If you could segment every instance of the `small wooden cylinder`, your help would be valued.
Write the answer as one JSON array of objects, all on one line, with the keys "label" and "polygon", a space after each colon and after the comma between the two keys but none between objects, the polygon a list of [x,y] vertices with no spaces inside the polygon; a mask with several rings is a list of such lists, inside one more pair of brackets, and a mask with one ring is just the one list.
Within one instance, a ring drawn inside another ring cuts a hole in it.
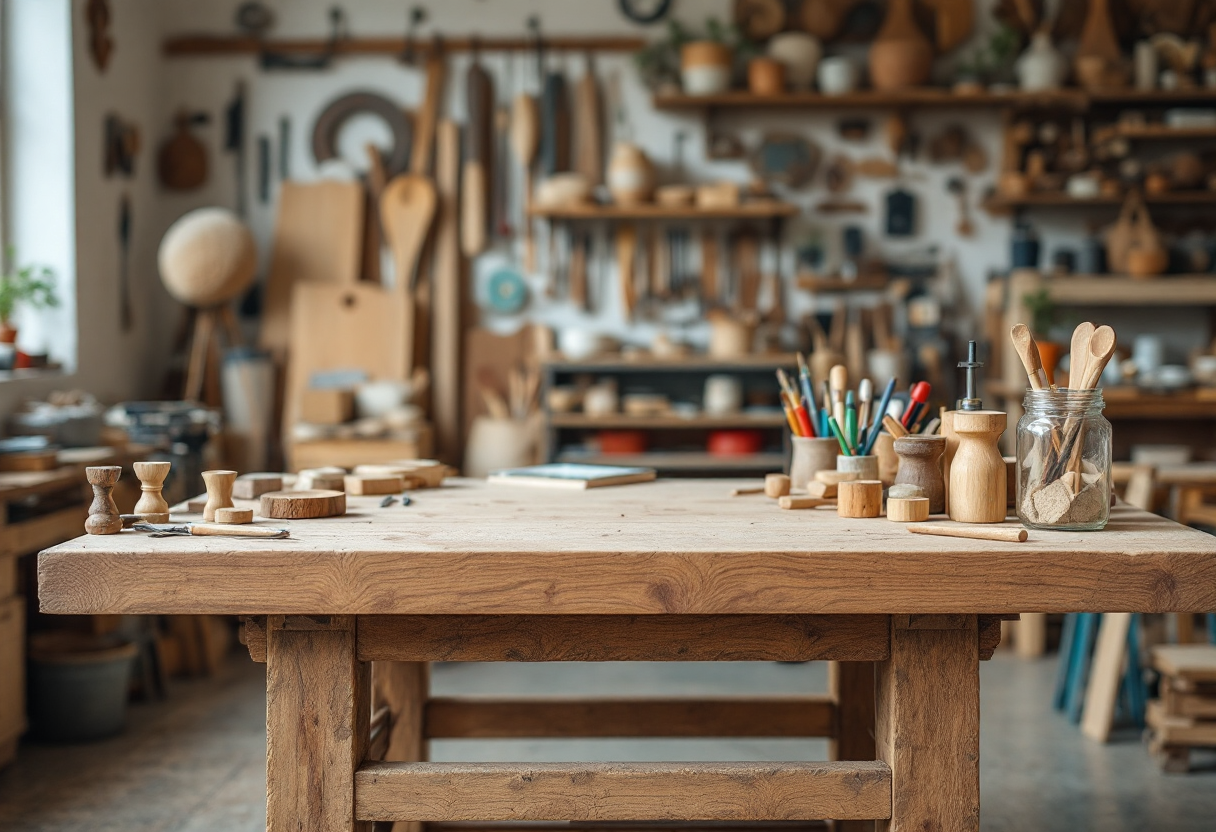
[{"label": "small wooden cylinder", "polygon": [[777,473],[772,473],[765,476],[765,485],[764,489],[767,496],[775,499],[789,494],[791,487],[791,479],[788,475]]},{"label": "small wooden cylinder", "polygon": [[253,509],[229,508],[216,509],[214,522],[221,524],[229,524],[234,525],[247,524],[252,522],[254,514]]},{"label": "small wooden cylinder", "polygon": [[879,479],[843,482],[838,485],[837,506],[838,516],[845,518],[875,518],[880,516],[882,507],[882,484]]},{"label": "small wooden cylinder", "polygon": [[203,510],[203,522],[214,522],[216,509],[233,507],[232,496],[232,491],[237,474],[237,471],[221,470],[211,470],[202,472],[207,491],[207,501]]},{"label": "small wooden cylinder", "polygon": [[887,503],[887,517],[889,521],[906,523],[915,522],[922,522],[928,519],[930,512],[930,502],[928,498],[918,497],[914,498],[888,498]]},{"label": "small wooden cylinder", "polygon": [[895,480],[896,484],[917,485],[924,489],[929,502],[930,513],[945,513],[945,488],[940,467],[940,460],[945,450],[945,438],[940,436],[910,435],[894,440],[894,449],[899,457],[898,473]]},{"label": "small wooden cylinder", "polygon": [[880,480],[878,461],[877,455],[850,456],[838,455],[836,459],[836,468],[838,472],[856,474],[859,480]]}]

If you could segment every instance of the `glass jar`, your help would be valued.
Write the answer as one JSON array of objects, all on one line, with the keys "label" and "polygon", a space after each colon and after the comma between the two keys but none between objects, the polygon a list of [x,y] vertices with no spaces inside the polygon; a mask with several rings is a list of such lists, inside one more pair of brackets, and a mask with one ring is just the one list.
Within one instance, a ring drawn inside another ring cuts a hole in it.
[{"label": "glass jar", "polygon": [[1051,530],[1101,530],[1108,521],[1111,496],[1112,427],[1102,413],[1104,405],[1101,389],[1027,390],[1024,402],[1025,412],[1017,425],[1017,515],[1028,528]]}]

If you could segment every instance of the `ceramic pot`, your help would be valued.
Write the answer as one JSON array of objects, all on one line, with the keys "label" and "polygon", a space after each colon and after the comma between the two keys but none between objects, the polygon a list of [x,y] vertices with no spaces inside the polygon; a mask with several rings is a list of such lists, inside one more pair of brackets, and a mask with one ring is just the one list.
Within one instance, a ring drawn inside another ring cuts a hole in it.
[{"label": "ceramic pot", "polygon": [[778,61],[784,66],[786,79],[791,88],[797,90],[809,90],[813,86],[822,54],[822,48],[818,40],[810,34],[799,32],[785,32],[773,36],[769,42],[767,52],[769,57]]},{"label": "ceramic pot", "polygon": [[755,322],[741,320],[728,314],[715,314],[710,317],[710,338],[708,348],[708,355],[715,358],[734,358],[751,353],[755,330]]},{"label": "ceramic pot", "polygon": [[759,57],[751,60],[748,65],[748,88],[750,93],[757,96],[776,96],[784,92],[786,79],[784,65],[776,59],[769,57]]},{"label": "ceramic pot", "polygon": [[853,456],[837,455],[836,460],[836,471],[843,473],[854,473],[858,475],[858,479],[865,480],[880,480],[878,461],[877,455]]},{"label": "ceramic pot", "polygon": [[495,470],[527,466],[536,463],[537,432],[530,420],[496,419],[486,416],[478,416],[472,423],[466,447],[463,469],[464,476],[480,478]]},{"label": "ceramic pot", "polygon": [[828,96],[837,96],[849,94],[857,88],[857,66],[849,56],[834,56],[820,60],[816,73],[818,86],[821,93]]},{"label": "ceramic pot", "polygon": [[728,46],[712,41],[695,41],[684,45],[681,49],[681,82],[685,93],[689,95],[711,95],[726,91],[730,88],[732,69],[732,53]]},{"label": "ceramic pot", "polygon": [[15,344],[18,334],[18,329],[7,321],[0,321],[0,344]]},{"label": "ceramic pot", "polygon": [[705,413],[709,415],[730,415],[737,414],[743,407],[743,389],[741,381],[737,376],[724,374],[716,374],[708,377],[705,381],[702,406]]},{"label": "ceramic pot", "polygon": [[882,27],[869,49],[869,66],[871,82],[875,89],[882,91],[894,91],[923,85],[929,78],[932,69],[933,46],[917,25],[912,13],[911,0],[892,0]]},{"label": "ceramic pot", "polygon": [[613,149],[606,173],[607,186],[615,202],[621,205],[633,205],[648,202],[653,195],[655,183],[654,168],[647,156],[638,146],[625,142],[617,142]]},{"label": "ceramic pot", "polygon": [[791,461],[789,471],[792,489],[805,490],[809,482],[813,480],[816,473],[821,470],[836,470],[836,457],[839,452],[839,443],[833,438],[811,437],[791,437]]},{"label": "ceramic pot", "polygon": [[1029,46],[1016,63],[1015,70],[1021,89],[1025,91],[1057,90],[1061,85],[1067,68],[1064,58],[1055,48],[1048,31],[1038,31],[1033,36]]}]

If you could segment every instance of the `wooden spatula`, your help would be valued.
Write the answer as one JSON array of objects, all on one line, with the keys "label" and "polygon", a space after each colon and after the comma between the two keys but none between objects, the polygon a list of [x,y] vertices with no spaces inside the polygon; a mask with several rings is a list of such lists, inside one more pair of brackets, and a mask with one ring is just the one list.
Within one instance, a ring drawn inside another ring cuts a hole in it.
[{"label": "wooden spatula", "polygon": [[420,255],[436,211],[437,197],[433,183],[425,177],[406,173],[391,180],[382,194],[380,204],[381,223],[393,255],[395,276],[394,291],[400,294],[407,311],[405,320],[411,331],[406,341],[407,359],[405,365],[407,369],[413,368],[414,287]]}]

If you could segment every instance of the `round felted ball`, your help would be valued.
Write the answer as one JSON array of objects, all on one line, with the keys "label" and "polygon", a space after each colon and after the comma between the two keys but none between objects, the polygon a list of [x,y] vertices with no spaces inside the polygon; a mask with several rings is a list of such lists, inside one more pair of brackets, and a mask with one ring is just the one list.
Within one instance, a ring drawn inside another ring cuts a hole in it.
[{"label": "round felted ball", "polygon": [[212,306],[228,302],[244,292],[254,281],[257,263],[257,252],[252,233],[242,220],[233,212],[223,208],[200,208],[185,214],[170,227],[162,239],[158,254],[158,263],[163,283],[173,297],[184,304],[200,307]]}]

